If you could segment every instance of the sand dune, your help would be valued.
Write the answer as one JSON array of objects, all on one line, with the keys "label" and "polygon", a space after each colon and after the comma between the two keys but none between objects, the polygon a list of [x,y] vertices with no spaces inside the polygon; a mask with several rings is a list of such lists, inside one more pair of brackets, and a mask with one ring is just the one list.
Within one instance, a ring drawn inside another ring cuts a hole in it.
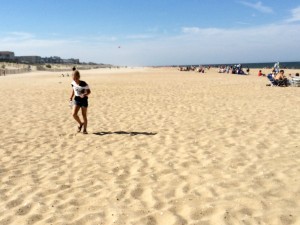
[{"label": "sand dune", "polygon": [[90,85],[92,92],[90,98],[88,135],[78,134],[67,103],[71,90],[71,77],[61,77],[59,73],[40,72],[0,77],[2,96],[0,158],[0,225],[17,224],[87,225],[104,224],[190,225],[255,224],[300,224],[300,127],[300,88],[288,88],[266,87],[267,79],[256,76],[256,70],[251,71],[253,75],[243,76],[219,74],[213,69],[206,73],[180,72],[175,69],[130,68],[82,71],[82,79]]}]

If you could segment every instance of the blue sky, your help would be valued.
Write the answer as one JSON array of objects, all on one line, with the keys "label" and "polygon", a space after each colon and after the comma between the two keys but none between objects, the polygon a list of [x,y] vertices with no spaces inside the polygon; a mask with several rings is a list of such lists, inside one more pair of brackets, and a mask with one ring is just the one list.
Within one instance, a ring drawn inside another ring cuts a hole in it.
[{"label": "blue sky", "polygon": [[285,61],[300,61],[300,0],[191,0],[77,0],[0,0],[1,7],[0,34],[0,50],[7,50],[14,51],[17,56],[25,55],[58,56],[65,58],[74,57],[86,62],[108,63],[118,65],[138,66],[192,64],[262,62]]}]

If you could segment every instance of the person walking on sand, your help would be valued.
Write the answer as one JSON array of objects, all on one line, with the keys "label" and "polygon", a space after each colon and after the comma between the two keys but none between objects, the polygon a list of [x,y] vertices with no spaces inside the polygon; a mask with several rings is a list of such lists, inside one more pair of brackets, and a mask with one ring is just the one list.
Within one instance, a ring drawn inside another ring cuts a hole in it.
[{"label": "person walking on sand", "polygon": [[[83,134],[87,134],[87,116],[88,100],[88,96],[91,92],[88,85],[85,81],[80,80],[80,74],[78,70],[75,70],[72,75],[73,82],[72,80],[71,84],[72,88],[73,89],[71,94],[70,101],[73,101],[73,97],[75,96],[74,101],[72,112],[73,117],[77,122],[79,124],[77,132],[81,132],[81,131],[83,127]],[[78,113],[81,108],[82,113],[83,121],[82,123],[79,117]]]}]

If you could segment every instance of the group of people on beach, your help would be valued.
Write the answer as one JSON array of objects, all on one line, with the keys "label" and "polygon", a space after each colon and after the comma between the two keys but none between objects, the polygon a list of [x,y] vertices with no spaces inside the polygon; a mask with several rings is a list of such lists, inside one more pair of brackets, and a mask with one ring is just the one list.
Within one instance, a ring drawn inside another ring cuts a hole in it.
[{"label": "group of people on beach", "polygon": [[200,73],[205,73],[206,68],[208,71],[210,68],[211,67],[206,67],[199,65],[201,66],[195,67],[197,66],[191,66],[179,67],[179,71],[194,71]]},{"label": "group of people on beach", "polygon": [[246,69],[246,73],[244,70],[242,64],[238,64],[236,65],[231,65],[233,66],[225,65],[219,66],[219,68],[218,73],[222,73],[242,75],[248,75],[250,74],[250,70],[248,66]]},{"label": "group of people on beach", "polygon": [[[246,69],[246,73],[244,70],[242,64],[237,64],[235,65],[230,65],[232,66],[226,65],[222,65],[218,67],[218,73],[222,73],[242,75],[248,75],[250,74],[250,70],[248,66]],[[193,71],[201,73],[205,73],[205,70],[208,70],[212,67],[210,66],[201,66],[201,65],[197,67],[195,66],[191,66],[179,67],[179,71]]]},{"label": "group of people on beach", "polygon": [[[274,65],[273,69],[272,67],[272,73],[270,73],[267,75],[262,72],[262,70],[259,70],[258,75],[258,76],[262,77],[266,76],[273,85],[278,86],[286,87],[292,85],[294,81],[294,79],[300,79],[299,74],[300,73],[296,73],[294,77],[292,74],[289,74],[289,79],[284,73],[286,72],[282,69],[280,69],[280,65],[279,62],[277,62]],[[266,86],[270,86],[269,84]]]},{"label": "group of people on beach", "polygon": [[277,72],[273,70],[272,73],[268,74],[267,77],[271,82],[273,85],[285,87],[291,86],[295,80],[300,80],[300,78],[299,73],[294,74],[296,75],[289,74],[289,78],[284,74],[284,70],[279,70],[278,74]]}]

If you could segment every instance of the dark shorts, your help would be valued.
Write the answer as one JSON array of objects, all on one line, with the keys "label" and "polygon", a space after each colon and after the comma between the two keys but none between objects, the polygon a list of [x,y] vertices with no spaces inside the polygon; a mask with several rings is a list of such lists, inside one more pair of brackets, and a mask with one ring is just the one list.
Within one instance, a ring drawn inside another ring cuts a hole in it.
[{"label": "dark shorts", "polygon": [[86,98],[82,98],[78,96],[75,96],[74,103],[76,105],[82,107],[88,107],[88,98],[84,97]]}]

